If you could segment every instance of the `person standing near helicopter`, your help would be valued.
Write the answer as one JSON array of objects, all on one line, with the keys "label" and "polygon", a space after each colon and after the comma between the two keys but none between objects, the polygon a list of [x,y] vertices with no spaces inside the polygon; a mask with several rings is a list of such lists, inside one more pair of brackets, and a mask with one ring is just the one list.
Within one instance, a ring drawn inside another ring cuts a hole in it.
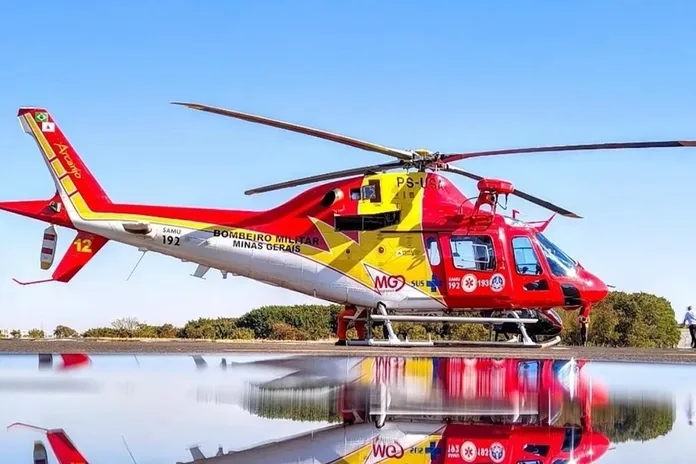
[{"label": "person standing near helicopter", "polygon": [[691,341],[691,348],[696,348],[696,317],[692,310],[692,306],[688,306],[682,325],[683,326],[688,328],[690,333]]}]

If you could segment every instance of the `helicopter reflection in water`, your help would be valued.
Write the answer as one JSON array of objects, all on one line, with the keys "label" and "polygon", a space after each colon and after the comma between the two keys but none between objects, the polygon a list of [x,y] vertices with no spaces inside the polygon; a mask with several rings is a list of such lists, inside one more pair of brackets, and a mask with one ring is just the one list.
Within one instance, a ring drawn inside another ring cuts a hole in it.
[{"label": "helicopter reflection in water", "polygon": [[[652,396],[643,388],[620,392],[617,385],[609,381],[610,389],[600,379],[586,375],[587,369],[618,369],[584,361],[474,358],[341,357],[297,356],[239,362],[193,356],[197,369],[212,375],[188,375],[196,401],[234,404],[260,420],[268,420],[266,442],[228,453],[220,446],[215,456],[206,457],[197,445],[189,449],[194,464],[221,463],[328,464],[424,463],[433,464],[578,464],[623,462],[623,449],[609,454],[613,444],[631,441],[649,441],[671,431],[676,418],[673,394]],[[64,429],[43,429],[54,424],[15,423],[10,429],[29,427],[44,434],[46,442],[36,441],[33,450],[49,448],[59,464],[74,462],[117,462],[97,459],[94,447],[83,455],[80,442],[73,443]],[[63,363],[48,362],[48,356],[40,356],[39,370],[97,372],[89,359],[63,357]],[[322,424],[285,438],[271,424],[279,419]],[[191,356],[170,358],[152,357],[142,360],[162,369],[156,376],[160,380],[164,362],[195,371]],[[125,369],[116,376],[130,382],[143,381]],[[226,437],[238,437],[246,432],[235,428],[223,431]],[[693,417],[693,400],[685,403],[686,415]],[[211,431],[196,430],[210,441]],[[94,377],[108,386],[110,377]],[[100,366],[108,359],[98,358],[93,365]],[[256,438],[238,446],[247,446],[263,438]],[[146,386],[137,382],[136,391]]]},{"label": "helicopter reflection in water", "polygon": [[[614,402],[620,408],[621,398],[612,398],[602,383],[583,374],[584,361],[552,360],[376,357],[358,359],[296,357],[240,364],[248,368],[289,370],[289,374],[268,382],[247,384],[243,395],[232,400],[217,392],[199,392],[199,401],[215,394],[215,401],[234,403],[255,415],[276,418],[333,422],[337,424],[299,436],[276,440],[199,462],[222,463],[319,463],[348,464],[397,463],[461,464],[476,463],[553,464],[583,464],[597,462],[610,450],[611,440],[608,434],[614,427],[605,422],[599,427],[593,426],[593,410],[611,408]],[[200,357],[196,363],[200,368],[206,366]],[[229,363],[225,369],[234,369],[236,363]]]}]

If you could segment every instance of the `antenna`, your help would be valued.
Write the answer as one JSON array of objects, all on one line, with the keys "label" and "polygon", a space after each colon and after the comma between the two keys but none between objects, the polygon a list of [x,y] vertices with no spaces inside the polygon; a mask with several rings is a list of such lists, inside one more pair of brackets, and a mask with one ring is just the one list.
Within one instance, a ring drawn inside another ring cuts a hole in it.
[{"label": "antenna", "polygon": [[137,262],[135,266],[127,278],[126,281],[128,281],[134,273],[137,268],[141,262],[145,255],[148,250],[149,249],[144,248],[140,248],[137,250],[142,252],[142,254]]},{"label": "antenna", "polygon": [[127,452],[128,452],[133,463],[134,464],[138,464],[131,451],[124,436],[122,434],[122,439],[126,448]]}]

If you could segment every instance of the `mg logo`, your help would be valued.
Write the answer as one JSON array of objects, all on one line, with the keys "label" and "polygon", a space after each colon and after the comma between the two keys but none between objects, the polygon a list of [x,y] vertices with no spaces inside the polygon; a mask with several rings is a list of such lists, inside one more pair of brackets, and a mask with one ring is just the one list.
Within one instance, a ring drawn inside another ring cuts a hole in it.
[{"label": "mg logo", "polygon": [[394,292],[398,292],[405,286],[406,282],[405,277],[400,275],[396,276],[389,276],[384,275],[380,276],[375,276],[375,286],[377,290],[381,290]]},{"label": "mg logo", "polygon": [[398,442],[388,443],[381,443],[377,440],[375,440],[372,445],[372,452],[374,457],[381,459],[388,458],[392,458],[399,459],[404,456],[404,451],[402,447]]}]

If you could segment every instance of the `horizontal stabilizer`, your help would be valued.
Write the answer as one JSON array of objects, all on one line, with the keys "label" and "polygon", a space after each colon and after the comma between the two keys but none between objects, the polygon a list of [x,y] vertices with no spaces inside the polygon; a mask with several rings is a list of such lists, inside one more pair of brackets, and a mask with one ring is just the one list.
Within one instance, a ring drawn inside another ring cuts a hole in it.
[{"label": "horizontal stabilizer", "polygon": [[13,279],[17,283],[21,285],[29,285],[54,281],[66,283],[70,281],[103,247],[108,242],[108,238],[82,231],[79,232],[54,272],[51,279],[47,279],[25,282]]}]

